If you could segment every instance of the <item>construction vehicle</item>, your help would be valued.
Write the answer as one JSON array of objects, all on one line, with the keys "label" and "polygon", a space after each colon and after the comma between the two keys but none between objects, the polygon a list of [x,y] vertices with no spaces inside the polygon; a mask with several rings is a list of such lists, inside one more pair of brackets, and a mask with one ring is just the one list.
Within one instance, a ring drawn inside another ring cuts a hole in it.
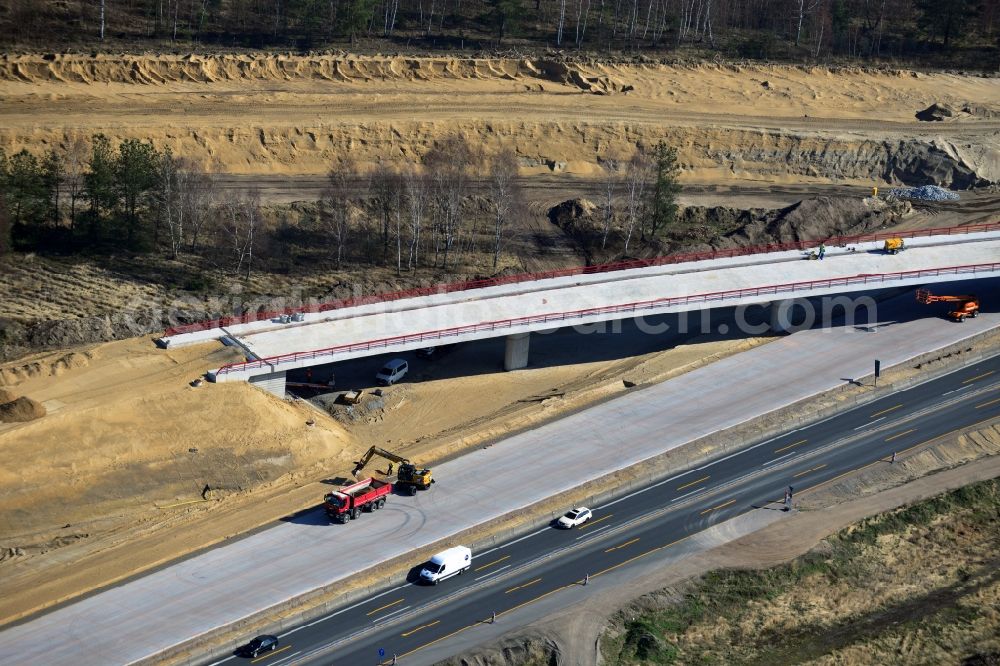
[{"label": "construction vehicle", "polygon": [[356,479],[361,471],[370,461],[376,455],[398,464],[397,475],[395,483],[397,487],[407,489],[410,495],[415,495],[417,489],[426,490],[435,482],[430,469],[419,469],[409,460],[373,445],[356,464],[352,474]]},{"label": "construction vehicle", "polygon": [[978,316],[980,307],[980,302],[977,296],[973,295],[935,295],[925,289],[918,289],[916,293],[916,298],[919,303],[928,304],[939,302],[958,303],[956,307],[948,312],[948,317],[954,321],[958,322],[962,322],[967,318],[974,318]]},{"label": "construction vehicle", "polygon": [[352,519],[358,519],[364,509],[370,512],[383,508],[386,498],[392,491],[393,485],[388,482],[372,478],[368,478],[352,485],[342,487],[338,490],[327,494],[324,498],[324,506],[329,519],[343,524]]},{"label": "construction vehicle", "polygon": [[884,252],[888,254],[897,254],[905,249],[905,244],[903,238],[890,238],[885,240],[883,248]]}]

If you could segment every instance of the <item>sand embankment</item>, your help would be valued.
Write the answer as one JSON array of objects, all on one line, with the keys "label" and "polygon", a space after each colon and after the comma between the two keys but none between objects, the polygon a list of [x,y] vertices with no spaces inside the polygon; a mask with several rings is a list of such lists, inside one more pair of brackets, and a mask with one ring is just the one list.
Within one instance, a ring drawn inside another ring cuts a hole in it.
[{"label": "sand embankment", "polygon": [[[489,148],[506,143],[516,146],[524,175],[559,172],[594,177],[610,160],[625,160],[636,147],[663,139],[678,148],[688,182],[768,181],[773,182],[932,182],[957,188],[1000,179],[1000,123],[989,110],[1000,107],[1000,84],[994,79],[948,74],[771,66],[568,63],[538,60],[325,56],[8,55],[0,58],[0,146],[9,151],[62,145],[98,132],[117,138],[149,139],[224,172],[240,174],[321,174],[348,158],[367,166],[383,161],[400,164],[419,158],[440,138],[456,131]],[[940,122],[919,122],[914,115],[934,102],[969,111]]]}]

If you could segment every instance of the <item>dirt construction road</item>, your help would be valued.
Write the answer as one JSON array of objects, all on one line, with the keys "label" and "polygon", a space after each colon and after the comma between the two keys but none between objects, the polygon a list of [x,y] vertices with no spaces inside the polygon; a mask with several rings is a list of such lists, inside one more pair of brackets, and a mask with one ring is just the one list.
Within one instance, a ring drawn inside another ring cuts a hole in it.
[{"label": "dirt construction road", "polygon": [[[678,149],[686,182],[844,182],[927,181],[958,187],[995,180],[1000,172],[1000,84],[994,79],[947,74],[767,66],[579,64],[535,61],[331,56],[160,56],[6,56],[0,60],[0,144],[7,151],[68,143],[101,131],[114,138],[141,137],[230,174],[321,174],[349,158],[363,165],[412,162],[448,133],[459,133],[490,150],[507,143],[516,146],[523,175],[564,174],[594,177],[613,161],[627,160],[635,148],[663,139]],[[914,114],[934,102],[949,104],[957,113],[946,122],[919,122]]]}]

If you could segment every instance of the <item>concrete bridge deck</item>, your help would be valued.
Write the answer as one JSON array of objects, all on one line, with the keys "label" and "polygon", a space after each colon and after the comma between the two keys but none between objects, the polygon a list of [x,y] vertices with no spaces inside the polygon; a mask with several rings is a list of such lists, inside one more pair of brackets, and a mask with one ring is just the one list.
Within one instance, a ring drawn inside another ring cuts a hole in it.
[{"label": "concrete bridge deck", "polygon": [[[249,361],[220,368],[209,375],[216,381],[247,380],[276,375],[287,370],[371,355],[492,337],[515,336],[555,327],[674,312],[771,302],[792,299],[1000,275],[1000,230],[958,235],[940,235],[909,239],[906,250],[893,256],[882,251],[882,242],[869,242],[843,247],[830,247],[823,261],[805,261],[801,250],[796,250],[672,264],[588,275],[575,275],[356,306],[324,312],[302,314],[303,321],[290,323],[268,320],[234,324],[166,338],[168,346],[226,336],[243,348]],[[528,340],[524,340],[523,358],[526,363]]]}]

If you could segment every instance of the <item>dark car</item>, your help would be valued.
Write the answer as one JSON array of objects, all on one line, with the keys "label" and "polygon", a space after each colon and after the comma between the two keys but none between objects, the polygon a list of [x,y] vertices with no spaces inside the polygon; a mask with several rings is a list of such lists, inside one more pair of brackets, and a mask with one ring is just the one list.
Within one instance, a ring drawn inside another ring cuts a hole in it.
[{"label": "dark car", "polygon": [[279,640],[276,636],[270,635],[261,635],[256,637],[241,649],[241,653],[247,657],[256,658],[259,654],[275,650],[279,644]]},{"label": "dark car", "polygon": [[457,344],[450,344],[433,347],[429,347],[416,350],[416,356],[423,359],[436,359],[444,356],[452,352],[457,346]]}]

